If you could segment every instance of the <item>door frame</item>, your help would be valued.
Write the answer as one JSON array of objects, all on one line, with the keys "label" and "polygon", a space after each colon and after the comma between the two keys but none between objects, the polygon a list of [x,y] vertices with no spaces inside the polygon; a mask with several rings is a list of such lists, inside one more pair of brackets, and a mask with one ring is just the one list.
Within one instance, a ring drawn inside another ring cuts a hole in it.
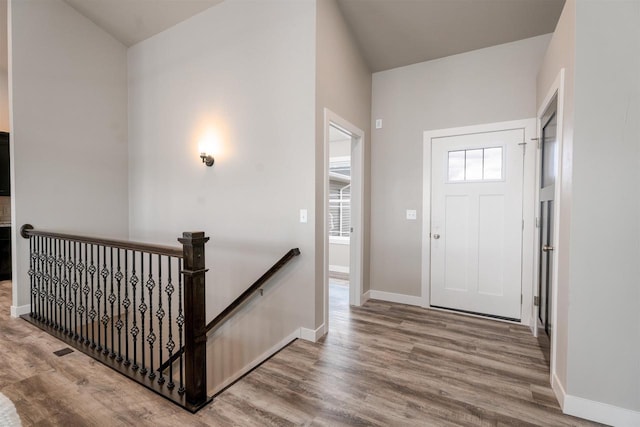
[{"label": "door frame", "polygon": [[430,279],[431,267],[430,263],[431,221],[431,181],[432,139],[470,134],[522,129],[525,154],[523,169],[523,223],[521,284],[522,288],[521,323],[530,326],[532,321],[531,309],[523,309],[533,305],[534,282],[533,277],[533,255],[535,227],[534,214],[534,188],[536,156],[526,153],[535,153],[536,118],[524,119],[453,128],[425,131],[423,137],[423,196],[421,274],[421,293],[422,307],[431,309],[430,304]]},{"label": "door frame", "polygon": [[[559,254],[561,249],[559,240],[561,205],[561,194],[563,165],[564,113],[565,79],[565,69],[562,68],[547,93],[537,113],[536,126],[539,131],[538,135],[542,135],[542,119],[545,112],[556,97],[557,120],[556,159],[557,167],[554,192],[554,206],[553,219],[554,223],[553,238],[554,249],[552,253],[553,269],[550,286],[552,299],[551,316],[552,327],[550,341],[550,379],[554,391],[560,386],[556,379],[556,365],[557,333],[556,329],[557,321],[558,281]],[[535,215],[537,219],[539,214],[540,192],[539,184],[541,177],[542,160],[539,141],[535,141],[537,146],[536,153],[535,209]],[[538,296],[539,265],[540,259],[539,255],[540,247],[540,242],[538,237],[534,242],[534,295]],[[532,314],[536,324],[531,327],[536,337],[538,333],[537,306],[532,306]],[[536,235],[540,229],[536,227]],[[556,396],[563,394],[556,392]]]},{"label": "door frame", "polygon": [[329,213],[329,170],[330,126],[333,126],[352,136],[351,149],[351,224],[353,228],[350,239],[349,292],[349,299],[350,305],[360,306],[363,301],[364,237],[363,233],[364,219],[364,170],[365,148],[365,132],[325,107],[323,128],[324,134],[324,158],[323,185],[324,189],[322,230],[324,243],[323,248],[324,317],[325,331],[328,331],[329,323],[329,243],[328,227]]}]

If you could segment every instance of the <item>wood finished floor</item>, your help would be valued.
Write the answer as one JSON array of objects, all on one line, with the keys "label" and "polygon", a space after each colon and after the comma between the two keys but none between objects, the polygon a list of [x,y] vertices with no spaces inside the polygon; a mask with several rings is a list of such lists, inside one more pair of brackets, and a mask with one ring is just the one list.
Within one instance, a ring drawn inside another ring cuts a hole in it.
[{"label": "wood finished floor", "polygon": [[330,426],[348,425],[415,426],[585,426],[594,424],[562,414],[548,384],[548,371],[537,343],[527,329],[519,326],[371,300],[361,308],[348,309],[347,287],[332,285],[330,333],[317,344],[297,340],[223,393],[199,413],[192,415],[78,352],[56,358],[53,352],[66,346],[23,320],[9,318],[10,282],[0,282],[0,391],[14,402],[24,426],[232,426],[297,425]]}]

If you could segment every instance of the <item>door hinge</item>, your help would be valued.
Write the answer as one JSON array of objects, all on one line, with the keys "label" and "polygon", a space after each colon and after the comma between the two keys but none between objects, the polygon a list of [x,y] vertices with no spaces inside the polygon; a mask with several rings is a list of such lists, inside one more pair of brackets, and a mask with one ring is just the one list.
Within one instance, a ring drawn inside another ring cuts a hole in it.
[{"label": "door hinge", "polygon": [[522,230],[526,229],[525,228],[525,222],[523,218],[522,220]]},{"label": "door hinge", "polygon": [[539,296],[534,296],[534,306],[539,306]]},{"label": "door hinge", "polygon": [[521,294],[521,306],[523,302],[523,294]]}]

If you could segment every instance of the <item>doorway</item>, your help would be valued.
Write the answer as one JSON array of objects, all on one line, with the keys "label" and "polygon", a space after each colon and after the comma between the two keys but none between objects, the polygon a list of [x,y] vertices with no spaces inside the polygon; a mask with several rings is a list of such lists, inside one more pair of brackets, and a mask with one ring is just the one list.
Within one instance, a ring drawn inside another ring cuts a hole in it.
[{"label": "doorway", "polygon": [[324,225],[325,234],[324,255],[324,288],[325,328],[328,328],[330,316],[329,308],[334,306],[343,313],[348,311],[348,306],[361,306],[363,289],[363,240],[362,225],[364,221],[363,195],[364,139],[364,132],[325,108],[324,145],[325,160]]},{"label": "doorway", "polygon": [[555,97],[543,115],[541,122],[540,145],[541,154],[540,159],[539,206],[539,244],[538,289],[539,301],[537,314],[540,328],[544,331],[548,338],[551,334],[552,324],[550,315],[553,302],[551,291],[551,279],[553,275],[553,261],[552,252],[554,248],[553,238],[554,234],[554,216],[555,184],[557,173],[557,100]]},{"label": "doorway", "polygon": [[535,118],[455,128],[425,131],[424,136],[423,169],[422,299],[424,307],[457,311],[467,315],[489,317],[533,326],[532,310],[534,289],[533,285],[535,226],[533,211],[535,195],[535,143],[536,123]]},{"label": "doorway", "polygon": [[431,207],[431,306],[519,321],[521,317],[521,277],[523,149],[519,144],[524,140],[522,128],[437,138],[432,142]]}]

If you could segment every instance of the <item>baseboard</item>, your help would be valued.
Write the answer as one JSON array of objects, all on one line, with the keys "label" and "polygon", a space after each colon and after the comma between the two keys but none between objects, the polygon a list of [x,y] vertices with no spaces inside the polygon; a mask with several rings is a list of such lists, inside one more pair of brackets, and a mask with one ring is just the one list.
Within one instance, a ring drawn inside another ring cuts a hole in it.
[{"label": "baseboard", "polygon": [[300,328],[299,333],[299,338],[308,341],[315,342],[325,334],[325,325],[324,322],[321,326],[314,330],[302,327]]},{"label": "baseboard", "polygon": [[294,340],[300,337],[300,330],[297,329],[259,356],[234,375],[226,380],[216,388],[213,392],[209,391],[209,395],[216,395],[223,391],[251,371],[282,349]]},{"label": "baseboard", "polygon": [[393,293],[375,290],[369,290],[369,295],[370,299],[374,299],[379,300],[417,306],[422,306],[423,302],[422,297],[416,296],[412,296],[403,294]]},{"label": "baseboard", "polygon": [[363,293],[361,297],[361,305],[363,304],[370,299],[371,299],[370,292],[371,291],[366,291],[368,292]]},{"label": "baseboard", "polygon": [[555,372],[554,372],[552,376],[551,386],[554,393],[558,401],[561,408],[564,408],[565,402],[566,393],[564,389]]},{"label": "baseboard", "polygon": [[22,315],[27,314],[31,312],[31,306],[29,303],[28,305],[18,306],[14,306],[12,305],[10,309],[11,313],[11,317],[16,318]]},{"label": "baseboard", "polygon": [[628,427],[640,425],[640,412],[635,411],[600,402],[594,401],[571,395],[566,395],[564,401],[563,412],[566,414],[617,427]]}]

